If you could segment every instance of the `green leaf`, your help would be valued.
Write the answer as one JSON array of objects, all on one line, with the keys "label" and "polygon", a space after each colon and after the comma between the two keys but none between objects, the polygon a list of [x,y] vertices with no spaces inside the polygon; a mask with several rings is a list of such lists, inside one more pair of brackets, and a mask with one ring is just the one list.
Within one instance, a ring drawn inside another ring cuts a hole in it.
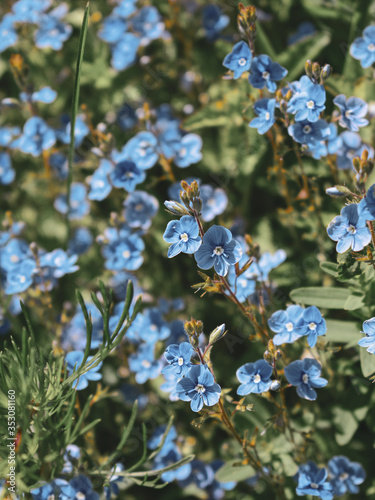
[{"label": "green leaf", "polygon": [[365,296],[362,292],[358,291],[356,291],[351,293],[351,294],[347,299],[345,303],[344,308],[346,310],[355,310],[360,308],[365,305],[364,304]]},{"label": "green leaf", "polygon": [[335,436],[337,442],[340,446],[344,446],[350,442],[358,427],[358,422],[353,415],[352,411],[346,410],[337,407],[333,409],[333,420],[336,429]]},{"label": "green leaf", "polygon": [[313,305],[328,309],[343,309],[349,296],[352,295],[350,291],[344,288],[330,287],[303,287],[294,290],[289,294],[292,300],[297,303],[307,305]]},{"label": "green leaf", "polygon": [[368,352],[367,352],[366,348],[362,347],[360,347],[360,361],[362,373],[364,377],[368,377],[375,373],[375,355]]},{"label": "green leaf", "polygon": [[337,277],[338,273],[337,272],[337,265],[336,263],[326,262],[321,262],[320,265],[321,269],[327,273],[335,277]]},{"label": "green leaf", "polygon": [[242,481],[247,479],[254,475],[256,471],[252,466],[248,465],[235,465],[239,460],[234,460],[229,462],[228,462],[218,469],[214,477],[220,482]]},{"label": "green leaf", "polygon": [[327,319],[326,322],[327,326],[327,330],[326,337],[329,342],[337,343],[341,343],[345,344],[354,342],[355,344],[358,340],[358,336],[359,330],[356,322]]}]

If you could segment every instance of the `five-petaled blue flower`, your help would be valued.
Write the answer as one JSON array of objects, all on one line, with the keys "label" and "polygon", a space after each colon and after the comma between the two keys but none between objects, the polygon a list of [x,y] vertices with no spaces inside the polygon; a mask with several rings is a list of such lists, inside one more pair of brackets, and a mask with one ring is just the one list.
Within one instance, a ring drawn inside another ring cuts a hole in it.
[{"label": "five-petaled blue flower", "polygon": [[133,192],[137,184],[141,183],[145,180],[146,176],[145,172],[137,167],[133,161],[124,160],[117,163],[115,168],[110,174],[110,178],[112,183],[114,187],[123,188],[129,192]]},{"label": "five-petaled blue flower", "polygon": [[290,384],[297,387],[297,393],[299,397],[309,400],[316,400],[317,394],[314,388],[320,388],[327,385],[328,381],[320,376],[321,372],[321,365],[314,359],[307,358],[295,361],[285,367],[284,372],[287,379]]},{"label": "five-petaled blue flower", "polygon": [[351,247],[353,251],[357,252],[361,250],[371,242],[371,234],[366,224],[366,213],[360,211],[357,204],[351,204],[342,208],[340,215],[335,217],[330,223],[327,229],[328,236],[334,241],[337,241],[336,249],[338,253],[343,253]]},{"label": "five-petaled blue flower", "polygon": [[287,75],[288,71],[279,64],[275,62],[273,62],[269,56],[264,54],[256,57],[252,61],[250,69],[251,73],[249,79],[250,84],[255,88],[260,89],[266,87],[271,92],[275,92],[277,85],[275,82],[283,79]]},{"label": "five-petaled blue flower", "polygon": [[267,322],[271,330],[276,333],[273,339],[274,345],[280,345],[284,343],[292,343],[301,337],[301,335],[297,330],[297,324],[304,310],[303,308],[297,305],[292,305],[287,307],[286,311],[282,310],[274,312]]},{"label": "five-petaled blue flower", "polygon": [[341,456],[336,456],[329,460],[328,467],[330,478],[330,482],[333,488],[334,495],[341,496],[347,493],[355,494],[359,492],[358,485],[362,484],[366,478],[366,474],[361,464],[357,462],[351,462],[347,457],[339,455]]},{"label": "five-petaled blue flower", "polygon": [[184,401],[190,401],[191,411],[198,412],[203,408],[203,405],[210,406],[217,404],[220,398],[221,388],[216,382],[215,384],[214,376],[206,365],[197,365],[190,368],[185,377],[180,380],[177,385],[177,392],[180,399]]},{"label": "five-petaled blue flower", "polygon": [[356,38],[350,47],[350,54],[356,59],[360,60],[362,68],[367,68],[372,65],[375,61],[375,26],[369,26],[363,30],[363,37]]},{"label": "five-petaled blue flower", "polygon": [[195,254],[195,257],[198,267],[202,269],[209,269],[214,266],[216,273],[220,276],[225,276],[227,273],[230,266],[236,264],[242,256],[242,249],[240,243],[232,239],[232,233],[227,229],[221,226],[213,225],[205,234],[203,238],[203,243]]},{"label": "five-petaled blue flower", "polygon": [[177,255],[181,252],[189,254],[197,252],[202,242],[199,232],[199,228],[196,220],[192,216],[186,215],[177,221],[170,221],[168,224],[163,236],[164,240],[171,245],[168,251],[168,257],[171,258]]},{"label": "five-petaled blue flower", "polygon": [[229,69],[234,72],[234,79],[238,79],[243,73],[249,70],[251,65],[252,57],[251,51],[247,43],[241,41],[233,46],[232,52],[225,57],[223,62],[223,66]]},{"label": "five-petaled blue flower", "polygon": [[327,480],[328,471],[324,468],[319,469],[313,462],[308,462],[307,464],[300,466],[298,473],[298,485],[296,490],[297,496],[309,495],[318,497],[324,500],[331,500],[333,497],[332,485]]},{"label": "five-petaled blue flower", "polygon": [[260,359],[253,363],[248,363],[242,366],[237,370],[236,375],[241,384],[237,390],[237,394],[243,396],[251,393],[255,393],[259,394],[268,391],[272,382],[270,378],[272,374],[272,366],[263,359]]},{"label": "five-petaled blue flower", "polygon": [[258,116],[252,120],[248,125],[252,128],[258,128],[258,133],[262,135],[268,131],[272,127],[275,122],[275,118],[274,113],[275,109],[276,101],[275,99],[270,99],[264,98],[257,101],[254,105],[254,110]]},{"label": "five-petaled blue flower", "polygon": [[333,99],[334,104],[335,104],[339,107],[341,114],[339,119],[339,123],[342,127],[347,128],[352,131],[356,132],[360,129],[358,128],[368,125],[369,121],[364,118],[368,111],[368,104],[363,100],[359,98],[355,97],[351,97],[347,99],[344,94],[340,94]]},{"label": "five-petaled blue flower", "polygon": [[298,121],[306,120],[310,122],[318,122],[320,113],[325,109],[326,93],[323,85],[315,84],[305,86],[301,92],[297,92],[290,100],[288,107],[289,112],[292,108],[295,115],[295,120]]},{"label": "five-petaled blue flower", "polygon": [[303,336],[307,336],[308,343],[310,347],[314,347],[317,341],[317,337],[325,334],[327,330],[326,323],[321,314],[319,310],[316,306],[310,306],[302,311],[297,323],[296,327],[296,331],[299,335]]},{"label": "five-petaled blue flower", "polygon": [[134,191],[128,195],[124,203],[125,208],[123,213],[128,225],[133,228],[138,227],[144,229],[148,229],[151,225],[151,220],[157,213],[159,206],[157,199],[153,196],[144,191]]},{"label": "five-petaled blue flower", "polygon": [[366,195],[360,202],[358,206],[358,211],[361,217],[365,217],[367,221],[371,221],[375,220],[375,184],[374,184],[368,188]]},{"label": "five-petaled blue flower", "polygon": [[[98,365],[91,368],[77,379],[73,382],[72,387],[78,390],[85,389],[88,385],[88,381],[96,381],[101,379],[102,375],[98,372],[102,365],[102,361]],[[82,362],[84,358],[84,353],[81,351],[71,351],[66,355],[67,369],[69,376],[78,369]],[[90,356],[86,359],[88,363],[94,357]]]},{"label": "five-petaled blue flower", "polygon": [[368,320],[364,321],[363,326],[363,332],[366,336],[362,338],[358,341],[358,345],[363,346],[361,347],[366,347],[368,352],[372,354],[375,354],[375,317]]},{"label": "five-petaled blue flower", "polygon": [[315,122],[310,122],[307,120],[302,121],[298,121],[288,127],[288,133],[295,141],[299,143],[306,144],[310,147],[315,147],[317,143],[328,138],[331,133],[328,123],[324,120],[320,119]]},{"label": "five-petaled blue flower", "polygon": [[34,116],[27,120],[23,128],[23,134],[12,142],[11,147],[20,149],[23,153],[28,153],[36,157],[42,154],[43,151],[52,147],[55,143],[56,139],[55,132],[46,124],[42,118]]},{"label": "five-petaled blue flower", "polygon": [[194,352],[194,350],[190,343],[186,342],[182,342],[180,345],[176,344],[172,344],[168,346],[166,350],[164,355],[169,365],[164,367],[161,374],[167,375],[171,373],[179,378],[186,374],[186,373],[191,367],[191,358]]}]

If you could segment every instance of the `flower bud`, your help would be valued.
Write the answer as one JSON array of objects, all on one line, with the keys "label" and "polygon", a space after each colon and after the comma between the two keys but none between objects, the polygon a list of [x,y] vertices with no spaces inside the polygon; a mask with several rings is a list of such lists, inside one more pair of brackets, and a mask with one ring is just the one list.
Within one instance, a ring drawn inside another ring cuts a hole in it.
[{"label": "flower bud", "polygon": [[189,213],[187,209],[181,204],[177,202],[173,201],[165,201],[164,204],[168,211],[175,215],[189,215]]},{"label": "flower bud", "polygon": [[226,332],[225,328],[225,324],[222,324],[214,329],[211,333],[209,337],[209,343],[212,344],[213,344],[219,340],[224,336]]},{"label": "flower bud", "polygon": [[307,60],[305,64],[305,71],[307,76],[311,79],[313,77],[312,68],[312,62],[311,60]]},{"label": "flower bud", "polygon": [[329,76],[331,72],[331,66],[329,64],[325,64],[321,71],[321,78],[322,82],[323,82],[328,79]]},{"label": "flower bud", "polygon": [[319,63],[315,62],[314,62],[312,66],[313,78],[316,80],[314,81],[318,81],[320,77],[320,74],[321,72]]},{"label": "flower bud", "polygon": [[277,391],[280,387],[280,382],[277,380],[273,380],[270,387],[270,390],[275,391]]}]

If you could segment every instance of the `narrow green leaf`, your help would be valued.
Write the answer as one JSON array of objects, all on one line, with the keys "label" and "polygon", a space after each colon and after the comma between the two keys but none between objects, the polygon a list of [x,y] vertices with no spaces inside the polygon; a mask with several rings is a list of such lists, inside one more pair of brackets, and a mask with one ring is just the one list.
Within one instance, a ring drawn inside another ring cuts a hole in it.
[{"label": "narrow green leaf", "polygon": [[329,342],[346,344],[351,343],[356,344],[359,338],[359,329],[356,322],[327,319],[326,322],[327,326],[327,330],[326,337]]},{"label": "narrow green leaf", "polygon": [[366,348],[362,347],[360,347],[360,361],[362,373],[365,378],[369,377],[373,374],[375,373],[375,355],[368,352],[367,352]]},{"label": "narrow green leaf", "polygon": [[314,305],[318,307],[330,309],[344,309],[347,299],[351,294],[350,290],[344,288],[328,287],[304,287],[293,290],[290,294],[292,300],[297,303],[305,305]]}]

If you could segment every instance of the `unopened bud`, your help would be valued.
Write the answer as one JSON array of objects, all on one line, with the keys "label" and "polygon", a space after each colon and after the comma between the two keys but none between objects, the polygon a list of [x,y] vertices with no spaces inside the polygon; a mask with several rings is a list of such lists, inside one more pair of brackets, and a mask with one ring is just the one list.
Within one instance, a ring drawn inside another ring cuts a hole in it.
[{"label": "unopened bud", "polygon": [[275,391],[277,391],[280,387],[280,382],[277,380],[273,380],[270,387],[270,390]]},{"label": "unopened bud", "polygon": [[189,215],[189,213],[187,209],[181,204],[177,202],[173,201],[165,201],[164,204],[168,211],[175,215]]},{"label": "unopened bud", "polygon": [[225,324],[222,324],[214,329],[211,333],[209,337],[209,343],[212,344],[213,344],[219,340],[224,336],[226,332],[225,328]]},{"label": "unopened bud", "polygon": [[325,64],[321,71],[321,79],[323,82],[328,79],[329,75],[330,77],[331,70],[331,66],[329,64]]},{"label": "unopened bud", "polygon": [[315,62],[314,62],[312,66],[312,70],[313,76],[315,80],[315,81],[319,81],[320,75],[321,72],[319,63]]},{"label": "unopened bud", "polygon": [[357,156],[352,159],[353,166],[358,173],[360,170],[360,161],[359,156],[358,158]]},{"label": "unopened bud", "polygon": [[311,79],[313,77],[312,62],[311,60],[307,60],[305,64],[305,71],[307,76]]}]

